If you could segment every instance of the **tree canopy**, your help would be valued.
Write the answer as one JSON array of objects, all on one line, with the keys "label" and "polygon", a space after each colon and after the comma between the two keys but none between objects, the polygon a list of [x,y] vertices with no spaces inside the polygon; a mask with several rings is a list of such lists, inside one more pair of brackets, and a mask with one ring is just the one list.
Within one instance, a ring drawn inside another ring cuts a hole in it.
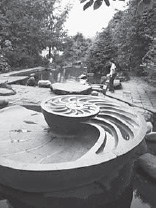
[{"label": "tree canopy", "polygon": [[139,0],[133,0],[129,3],[129,7],[124,11],[119,11],[114,15],[113,19],[109,22],[108,27],[103,30],[97,37],[94,43],[90,49],[88,53],[88,57],[87,61],[89,70],[92,71],[98,71],[100,67],[104,74],[105,74],[107,60],[113,58],[115,59],[118,66],[123,69],[131,70],[135,71],[139,69],[141,63],[142,65],[142,59],[145,55],[149,49],[152,42],[152,37],[155,31],[154,27],[156,23],[156,2],[151,9],[143,12],[143,14],[138,13],[138,4]]},{"label": "tree canopy", "polygon": [[68,7],[61,10],[60,4],[61,0],[2,0],[0,3],[0,44],[1,54],[6,57],[11,67],[29,67],[37,65],[42,64],[42,60],[40,55],[42,50],[49,46],[50,50],[49,55],[50,57],[52,53],[52,49],[60,47],[61,38],[65,35],[63,29],[63,25],[68,13],[69,9]]},{"label": "tree canopy", "polygon": [[83,33],[77,33],[76,35],[72,36],[66,36],[68,37],[64,38],[63,43],[62,54],[57,57],[58,58],[57,61],[62,62],[63,65],[70,64],[75,62],[75,63],[80,61],[80,62],[85,64],[86,60],[86,55],[87,51],[90,46],[92,42],[91,39],[87,38],[86,38],[81,34]]}]

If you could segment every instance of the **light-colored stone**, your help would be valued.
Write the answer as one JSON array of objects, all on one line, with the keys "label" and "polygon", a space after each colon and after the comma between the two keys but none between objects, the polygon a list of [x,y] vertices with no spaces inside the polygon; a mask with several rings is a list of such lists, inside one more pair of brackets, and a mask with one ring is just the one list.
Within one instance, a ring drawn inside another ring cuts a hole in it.
[{"label": "light-colored stone", "polygon": [[18,77],[22,76],[26,76],[24,75],[29,74],[27,75],[38,72],[46,70],[45,69],[45,67],[43,67],[39,66],[39,67],[30,68],[28,69],[24,69],[16,71],[12,71],[8,73],[5,73],[4,76],[10,77],[11,76],[15,77],[16,76],[20,76]]},{"label": "light-colored stone", "polygon": [[49,80],[39,80],[38,82],[38,86],[41,87],[50,87],[51,83]]},{"label": "light-colored stone", "polygon": [[16,92],[14,90],[6,88],[0,88],[0,96],[7,96],[16,94]]},{"label": "light-colored stone", "polygon": [[116,79],[114,81],[114,88],[121,88],[122,87],[121,84],[120,80]]},{"label": "light-colored stone", "polygon": [[153,117],[152,113],[146,110],[144,110],[144,114],[143,114],[145,118],[146,121],[148,122],[152,122],[153,121]]},{"label": "light-colored stone", "polygon": [[50,88],[51,88],[52,92],[55,92],[53,93],[61,95],[68,94],[90,94],[91,90],[92,89],[90,85],[86,84],[81,84],[80,82],[70,81],[69,82],[61,83],[56,83],[52,84]]},{"label": "light-colored stone", "polygon": [[153,131],[153,125],[150,121],[145,123],[147,123],[147,134]]},{"label": "light-colored stone", "polygon": [[94,91],[91,92],[91,95],[96,96],[98,96],[98,92],[94,90]]},{"label": "light-colored stone", "polygon": [[8,203],[8,201],[6,200],[0,200],[0,208],[12,208]]}]

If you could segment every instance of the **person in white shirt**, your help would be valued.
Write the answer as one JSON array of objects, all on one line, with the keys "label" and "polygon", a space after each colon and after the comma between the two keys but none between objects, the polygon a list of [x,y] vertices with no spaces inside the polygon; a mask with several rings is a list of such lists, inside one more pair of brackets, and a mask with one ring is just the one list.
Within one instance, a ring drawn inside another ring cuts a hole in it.
[{"label": "person in white shirt", "polygon": [[110,72],[111,73],[107,74],[107,76],[109,79],[109,86],[108,84],[109,91],[114,92],[114,80],[117,74],[116,69],[116,65],[115,65],[114,61],[111,60],[110,62],[111,66],[110,68]]}]

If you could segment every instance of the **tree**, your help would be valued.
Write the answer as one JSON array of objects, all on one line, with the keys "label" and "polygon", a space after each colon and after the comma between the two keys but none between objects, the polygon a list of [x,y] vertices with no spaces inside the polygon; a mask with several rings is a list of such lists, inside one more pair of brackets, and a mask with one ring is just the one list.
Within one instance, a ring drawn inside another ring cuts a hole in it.
[{"label": "tree", "polygon": [[95,72],[101,70],[101,68],[105,69],[107,60],[113,57],[117,63],[118,66],[123,69],[127,69],[135,71],[140,70],[140,64],[142,63],[142,59],[149,49],[151,42],[151,35],[154,34],[155,29],[154,28],[156,23],[155,12],[155,3],[151,10],[145,12],[141,15],[137,12],[138,6],[138,1],[133,0],[129,3],[129,7],[124,11],[119,11],[115,14],[113,18],[109,23],[107,28],[103,30],[103,31],[93,44],[93,45],[89,52],[88,61],[88,65],[91,71]]},{"label": "tree", "polygon": [[[2,50],[5,57],[8,58],[11,67],[31,67],[37,65],[42,64],[41,51],[47,47],[51,48],[58,47],[58,43],[60,38],[63,34],[63,24],[66,18],[68,11],[68,7],[58,13],[58,11],[60,4],[60,0],[14,0],[10,1],[6,0],[2,0],[0,4],[0,46]],[[7,46],[6,42],[10,43],[9,47]]]},{"label": "tree", "polygon": [[83,63],[87,62],[86,61],[86,54],[88,49],[91,44],[91,39],[87,38],[86,38],[80,33],[78,33],[74,36],[66,37],[63,42],[63,49],[61,57],[62,61],[66,63],[66,64],[71,63],[77,62],[80,61]]},{"label": "tree", "polygon": [[108,60],[109,60],[115,56],[115,51],[113,47],[112,46],[112,41],[111,34],[109,28],[105,29],[97,36],[97,37],[95,41],[90,48],[87,55],[87,67],[90,73],[91,72],[92,72],[96,74],[107,74],[107,64]]},{"label": "tree", "polygon": [[133,70],[137,70],[142,62],[142,58],[146,53],[151,43],[151,39],[150,37],[152,33],[153,35],[154,29],[154,19],[151,14],[154,12],[154,7],[150,10],[145,12],[141,15],[137,12],[137,8],[138,2],[136,1],[131,1],[131,2],[128,9],[122,12],[120,12],[120,19],[116,23],[115,16],[112,21],[109,25],[112,29],[113,43],[118,49],[118,60],[122,66],[122,68],[128,68]]},{"label": "tree", "polygon": [[45,31],[45,36],[46,44],[49,49],[49,55],[48,53],[49,58],[53,58],[54,59],[57,54],[57,50],[58,51],[62,50],[62,42],[64,38],[65,36],[66,38],[66,33],[63,28],[64,22],[65,22],[69,11],[71,7],[71,5],[67,5],[67,6],[63,11],[61,10],[60,9],[61,0],[54,1],[48,0],[47,1],[45,5],[46,9],[46,15],[44,31]]}]

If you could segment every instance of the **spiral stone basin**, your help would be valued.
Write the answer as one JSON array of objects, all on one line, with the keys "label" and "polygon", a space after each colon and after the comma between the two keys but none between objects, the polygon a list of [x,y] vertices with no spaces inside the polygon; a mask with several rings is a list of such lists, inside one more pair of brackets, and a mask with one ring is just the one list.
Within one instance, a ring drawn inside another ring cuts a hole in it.
[{"label": "spiral stone basin", "polygon": [[[27,192],[49,192],[54,193],[66,190],[72,190],[78,187],[83,187],[107,177],[117,169],[123,165],[128,164],[133,157],[138,146],[142,141],[146,133],[146,123],[142,116],[137,114],[134,110],[124,105],[119,104],[108,98],[82,95],[65,95],[56,97],[50,99],[52,106],[50,113],[52,112],[52,116],[49,121],[44,114],[18,106],[7,107],[0,110],[0,124],[0,184],[19,190]],[[58,116],[59,120],[63,119],[67,120],[71,118],[80,119],[77,123],[77,129],[68,132],[54,131],[51,127],[56,122],[56,116]],[[68,101],[75,101],[82,104],[82,114],[76,114],[75,111],[67,111],[73,107]],[[64,103],[66,107],[63,112],[57,111],[57,103],[60,108],[60,103]],[[91,107],[89,112],[84,110],[86,105]],[[45,101],[41,105],[43,110],[46,110]],[[86,119],[81,121],[81,117]],[[47,120],[45,122],[44,115]]]},{"label": "spiral stone basin", "polygon": [[60,130],[69,131],[78,129],[78,127],[79,123],[87,120],[93,117],[98,114],[100,110],[98,106],[90,101],[89,96],[80,96],[76,95],[74,96],[69,95],[65,96],[57,96],[50,98],[49,98],[41,103],[42,112],[43,112],[45,119],[47,123],[53,130],[60,131]]}]

